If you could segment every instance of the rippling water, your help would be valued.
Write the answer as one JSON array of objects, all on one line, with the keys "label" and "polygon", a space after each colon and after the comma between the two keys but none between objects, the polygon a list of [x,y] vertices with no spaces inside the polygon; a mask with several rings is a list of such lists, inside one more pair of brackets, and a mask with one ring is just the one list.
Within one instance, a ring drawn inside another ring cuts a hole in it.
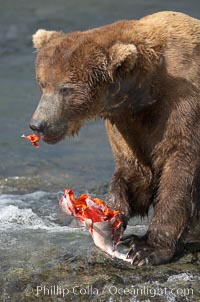
[{"label": "rippling water", "polygon": [[[20,301],[11,294],[22,291],[15,284],[19,278],[19,271],[23,270],[31,275],[38,271],[43,262],[55,264],[59,255],[63,255],[67,251],[71,253],[90,253],[90,249],[93,245],[91,238],[85,230],[75,228],[71,219],[63,219],[58,212],[57,201],[64,187],[73,188],[79,193],[87,192],[105,198],[108,184],[114,169],[114,165],[109,144],[107,140],[103,122],[99,121],[88,123],[81,131],[78,137],[66,140],[55,146],[49,146],[42,143],[40,149],[36,150],[24,140],[20,138],[21,134],[29,132],[28,126],[29,120],[40,97],[40,93],[35,81],[34,63],[35,53],[32,47],[31,36],[38,28],[62,30],[66,32],[94,27],[122,19],[138,18],[147,14],[162,10],[175,10],[185,12],[195,17],[200,17],[200,2],[195,0],[185,1],[159,1],[105,0],[99,1],[83,0],[85,1],[75,0],[41,1],[9,0],[0,2],[0,127],[1,131],[0,138],[0,193],[0,246],[1,274],[6,281],[2,301]],[[141,233],[145,232],[148,221],[134,220],[129,230]],[[166,301],[177,301],[170,298]],[[173,282],[179,282],[174,277]]]}]

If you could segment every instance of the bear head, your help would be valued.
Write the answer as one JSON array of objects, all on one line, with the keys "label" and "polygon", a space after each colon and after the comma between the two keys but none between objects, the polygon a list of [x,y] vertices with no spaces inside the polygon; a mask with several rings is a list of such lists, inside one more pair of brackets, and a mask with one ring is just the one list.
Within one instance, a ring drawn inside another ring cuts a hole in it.
[{"label": "bear head", "polygon": [[111,115],[116,113],[118,108],[122,108],[129,101],[128,92],[131,86],[130,75],[137,61],[137,51],[136,46],[132,43],[125,43],[122,41],[113,41],[110,39],[99,37],[99,35],[88,32],[77,32],[66,34],[59,32],[39,29],[33,36],[33,42],[34,46],[37,50],[36,65],[36,77],[42,93],[41,99],[33,115],[30,125],[31,129],[40,134],[45,142],[50,143],[55,143],[67,136],[71,136],[78,132],[82,125],[89,120],[101,117],[106,118]]}]

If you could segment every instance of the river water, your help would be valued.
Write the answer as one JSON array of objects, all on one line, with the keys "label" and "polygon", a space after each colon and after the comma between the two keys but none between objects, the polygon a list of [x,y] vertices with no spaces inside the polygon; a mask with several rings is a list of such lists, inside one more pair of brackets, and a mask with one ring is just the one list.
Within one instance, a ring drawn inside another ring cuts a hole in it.
[{"label": "river water", "polygon": [[[36,1],[16,0],[0,1],[0,126],[1,130],[0,175],[0,259],[1,283],[0,301],[97,301],[200,301],[200,295],[198,291],[200,279],[199,264],[192,265],[189,256],[177,263],[158,268],[138,270],[117,262],[112,261],[96,249],[88,233],[84,230],[73,227],[71,219],[64,219],[58,211],[57,202],[64,187],[73,188],[78,195],[87,192],[95,196],[105,198],[109,181],[114,169],[114,163],[102,120],[88,123],[74,139],[68,139],[54,146],[45,145],[41,141],[41,148],[35,149],[19,136],[24,133],[30,133],[28,126],[29,120],[40,97],[40,93],[36,83],[34,67],[35,53],[32,47],[31,36],[39,28],[68,31],[82,30],[113,22],[120,19],[131,19],[162,10],[175,10],[184,12],[198,18],[200,17],[200,4],[198,0],[183,1],[123,0],[103,0],[99,1],[85,0],[48,0]],[[167,293],[155,296],[149,293],[138,295],[129,291],[129,295],[117,293],[108,289],[115,284],[116,289],[150,285],[154,288],[168,288]],[[138,233],[144,233],[149,220],[134,219],[127,231]],[[44,285],[49,288],[54,285],[69,289],[70,293],[64,297],[54,293],[48,295],[44,290]],[[181,295],[170,291],[172,285],[182,289],[189,287],[194,291],[187,295]],[[80,288],[84,292],[87,286],[94,286],[97,290],[96,294],[91,292],[80,293]],[[37,293],[37,287],[42,285],[43,289]],[[73,290],[76,285],[80,287],[78,292]]]}]

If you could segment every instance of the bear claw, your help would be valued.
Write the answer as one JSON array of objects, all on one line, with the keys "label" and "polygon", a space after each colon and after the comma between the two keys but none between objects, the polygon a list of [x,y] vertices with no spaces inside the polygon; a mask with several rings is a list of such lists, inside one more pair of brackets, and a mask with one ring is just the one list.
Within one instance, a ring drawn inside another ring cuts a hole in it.
[{"label": "bear claw", "polygon": [[132,260],[130,264],[140,266],[149,265],[155,265],[162,264],[168,262],[169,262],[173,255],[172,253],[173,252],[168,249],[163,248],[163,249],[156,248],[149,246],[145,239],[145,237],[141,238],[134,235],[133,236],[129,236],[129,238],[124,238],[120,241],[121,245],[125,240],[125,243],[129,242],[131,247],[130,248],[126,255],[126,258]]}]

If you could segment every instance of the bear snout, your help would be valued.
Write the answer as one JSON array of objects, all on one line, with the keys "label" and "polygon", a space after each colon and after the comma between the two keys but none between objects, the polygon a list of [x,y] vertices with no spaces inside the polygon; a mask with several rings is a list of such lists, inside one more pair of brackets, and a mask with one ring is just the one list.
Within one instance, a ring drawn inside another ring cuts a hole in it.
[{"label": "bear snout", "polygon": [[[45,120],[32,118],[30,122],[29,127],[33,130],[36,135],[40,136],[41,139],[45,142],[49,144],[55,144],[59,142],[60,140],[64,139],[65,133],[65,128],[58,124],[55,124],[55,127],[54,127],[46,122]],[[56,128],[56,132],[55,130]]]},{"label": "bear snout", "polygon": [[32,130],[38,132],[43,133],[44,131],[45,125],[44,127],[44,122],[41,120],[31,119],[29,126]]}]

